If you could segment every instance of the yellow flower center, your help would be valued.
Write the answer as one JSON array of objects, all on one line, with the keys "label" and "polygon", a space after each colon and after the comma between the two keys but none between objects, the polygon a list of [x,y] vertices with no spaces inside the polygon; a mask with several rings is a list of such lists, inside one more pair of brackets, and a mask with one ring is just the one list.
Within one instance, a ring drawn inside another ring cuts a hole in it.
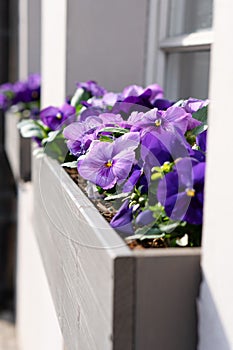
[{"label": "yellow flower center", "polygon": [[157,127],[161,126],[162,122],[162,120],[161,119],[157,119],[156,121],[155,119],[155,123],[156,127]]},{"label": "yellow flower center", "polygon": [[108,160],[107,164],[106,162],[105,165],[108,169],[109,168],[112,166],[112,160]]},{"label": "yellow flower center", "polygon": [[58,119],[62,119],[62,115],[59,111],[56,115],[57,120]]},{"label": "yellow flower center", "polygon": [[187,188],[189,189],[186,189],[186,192],[187,196],[192,197],[196,196],[195,195],[195,189],[191,188]]}]

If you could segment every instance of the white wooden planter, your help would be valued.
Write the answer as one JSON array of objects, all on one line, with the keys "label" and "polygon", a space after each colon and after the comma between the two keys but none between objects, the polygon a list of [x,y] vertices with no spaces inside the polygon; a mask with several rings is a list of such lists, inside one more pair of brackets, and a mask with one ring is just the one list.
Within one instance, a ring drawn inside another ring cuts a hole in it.
[{"label": "white wooden planter", "polygon": [[66,350],[137,350],[141,349],[176,350],[196,350],[197,332],[196,299],[199,291],[200,275],[200,249],[177,248],[131,251],[117,233],[113,230],[88,199],[55,160],[50,159],[46,155],[37,153],[33,158],[34,204],[34,218],[36,234],[65,344]]},{"label": "white wooden planter", "polygon": [[5,114],[5,147],[7,155],[13,175],[16,181],[21,179],[28,182],[31,178],[31,143],[30,139],[26,139],[21,136],[17,127],[17,125],[20,120],[20,114],[18,113],[16,108],[10,108]]}]

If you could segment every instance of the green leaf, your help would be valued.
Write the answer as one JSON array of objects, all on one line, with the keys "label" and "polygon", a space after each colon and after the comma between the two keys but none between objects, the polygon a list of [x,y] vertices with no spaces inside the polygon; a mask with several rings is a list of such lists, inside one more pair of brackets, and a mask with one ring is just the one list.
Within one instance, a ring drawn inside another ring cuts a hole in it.
[{"label": "green leaf", "polygon": [[180,222],[175,222],[170,224],[164,225],[159,225],[159,228],[161,232],[171,233],[169,232],[171,232],[180,225]]},{"label": "green leaf", "polygon": [[208,125],[207,124],[203,124],[199,126],[198,126],[192,130],[192,134],[196,136],[200,134],[206,130],[208,129]]},{"label": "green leaf", "polygon": [[112,138],[105,135],[101,135],[99,139],[101,142],[113,142],[113,139]]},{"label": "green leaf", "polygon": [[147,233],[142,237],[139,239],[142,241],[146,239],[157,239],[165,237],[165,234],[159,234]]},{"label": "green leaf", "polygon": [[151,168],[152,172],[156,172],[155,171],[160,173],[164,172],[163,171],[162,167],[155,166],[154,168],[153,166],[152,170]]},{"label": "green leaf", "polygon": [[127,192],[123,193],[121,193],[114,195],[109,195],[105,198],[104,199],[105,201],[109,201],[117,199],[125,198],[129,196],[130,192],[125,193]]},{"label": "green leaf", "polygon": [[182,98],[181,100],[178,100],[175,104],[174,102],[173,107],[178,107],[182,106],[182,105],[184,101]]},{"label": "green leaf", "polygon": [[75,107],[80,104],[80,101],[83,100],[83,95],[84,97],[85,90],[81,88],[78,88],[75,92],[72,98],[71,99],[71,103],[70,101],[71,106]]},{"label": "green leaf", "polygon": [[151,176],[151,180],[154,181],[161,179],[163,177],[162,173],[153,173]]},{"label": "green leaf", "polygon": [[160,229],[157,227],[152,228],[148,229],[144,234],[143,237],[148,236],[150,236],[150,239],[152,235],[153,237],[156,236],[155,238],[162,236],[164,236],[164,232],[163,234]]},{"label": "green leaf", "polygon": [[208,107],[206,106],[200,109],[196,112],[192,114],[192,117],[201,122],[205,124],[207,124],[207,123]]},{"label": "green leaf", "polygon": [[129,132],[130,131],[124,128],[118,127],[106,127],[102,129],[101,128],[100,133],[103,132],[108,132],[121,134],[125,134]]},{"label": "green leaf", "polygon": [[62,135],[60,130],[56,130],[58,131],[51,131],[48,133],[48,137],[43,139],[42,143],[43,145],[48,142],[52,142],[58,138],[59,135],[61,138],[61,134]]},{"label": "green leaf", "polygon": [[45,133],[41,128],[34,120],[28,119],[24,119],[17,124],[17,128],[19,129],[22,136],[22,137],[26,138],[37,137],[41,139],[44,137]]},{"label": "green leaf", "polygon": [[52,158],[57,160],[61,163],[64,163],[64,158],[65,160],[68,151],[66,143],[65,143],[63,138],[58,137],[52,142],[47,142],[45,146],[44,144],[44,152]]},{"label": "green leaf", "polygon": [[77,168],[77,159],[76,161],[63,163],[60,165],[63,167],[73,168]]},{"label": "green leaf", "polygon": [[69,152],[68,151],[64,159],[64,163],[69,162],[77,161],[77,157],[76,157],[72,154]]}]

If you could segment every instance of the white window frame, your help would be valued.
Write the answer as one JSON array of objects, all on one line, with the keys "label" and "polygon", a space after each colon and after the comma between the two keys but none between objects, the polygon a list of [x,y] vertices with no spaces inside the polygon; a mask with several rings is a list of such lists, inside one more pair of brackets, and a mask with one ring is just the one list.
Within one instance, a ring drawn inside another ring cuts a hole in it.
[{"label": "white window frame", "polygon": [[[168,53],[175,52],[191,52],[211,50],[211,46],[213,42],[213,29],[205,29],[193,33],[168,37],[167,32],[169,16],[169,0],[149,0],[148,37],[147,55],[145,77],[145,84],[147,85],[155,81],[162,86],[165,86],[166,72],[166,57]],[[173,88],[177,92],[177,85],[179,74],[179,70],[173,73],[175,75],[172,80]],[[177,19],[177,23],[182,22]],[[180,11],[180,16],[184,16],[183,15]]]}]

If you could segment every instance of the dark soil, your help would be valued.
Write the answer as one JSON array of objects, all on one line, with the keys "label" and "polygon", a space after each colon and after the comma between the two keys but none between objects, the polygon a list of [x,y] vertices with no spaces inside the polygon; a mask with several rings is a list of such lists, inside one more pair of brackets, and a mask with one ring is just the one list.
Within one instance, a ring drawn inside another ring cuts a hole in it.
[{"label": "dark soil", "polygon": [[[100,198],[96,199],[90,199],[88,196],[86,189],[87,183],[78,173],[76,168],[65,168],[64,166],[64,169],[69,175],[72,179],[79,187],[83,192],[91,201],[103,217],[109,222],[110,222],[113,217],[116,213],[116,209],[109,203]],[[130,249],[137,249],[142,250],[140,249],[157,248],[163,248],[167,247],[166,242],[162,239],[153,239],[135,240],[131,239],[133,240],[126,240],[126,244],[128,245]]]}]

